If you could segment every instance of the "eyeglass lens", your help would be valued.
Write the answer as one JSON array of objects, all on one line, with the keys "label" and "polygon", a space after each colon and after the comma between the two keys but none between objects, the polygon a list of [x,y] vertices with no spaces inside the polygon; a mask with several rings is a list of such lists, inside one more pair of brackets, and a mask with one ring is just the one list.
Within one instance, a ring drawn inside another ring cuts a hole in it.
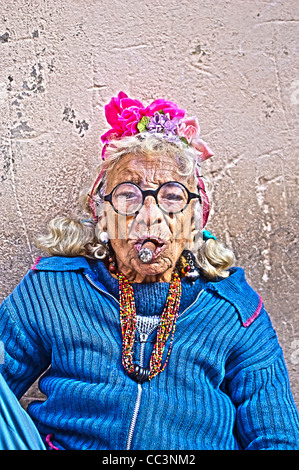
[{"label": "eyeglass lens", "polygon": [[[123,183],[116,187],[112,195],[112,203],[114,207],[119,213],[127,215],[135,213],[141,209],[143,202],[143,194],[139,187],[130,183]],[[160,186],[157,196],[157,202],[160,208],[166,212],[171,213],[177,213],[183,210],[187,204],[188,200],[188,194],[185,188],[180,183],[170,182]]]}]

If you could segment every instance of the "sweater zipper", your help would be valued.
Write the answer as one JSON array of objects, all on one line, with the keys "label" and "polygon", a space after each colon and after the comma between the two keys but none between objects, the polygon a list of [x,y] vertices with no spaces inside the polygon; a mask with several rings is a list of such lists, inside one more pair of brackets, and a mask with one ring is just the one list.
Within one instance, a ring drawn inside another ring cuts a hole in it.
[{"label": "sweater zipper", "polygon": [[[133,436],[140,408],[142,393],[143,389],[141,383],[138,383],[138,389],[132,417],[128,433],[126,444],[126,450],[130,450]],[[139,333],[140,341],[141,344],[139,358],[139,364],[142,368],[144,365],[144,361],[145,345],[148,338],[158,326],[154,326],[146,333]]]},{"label": "sweater zipper", "polygon": [[[139,412],[141,401],[143,388],[142,390],[142,384],[138,383],[137,395],[131,420],[127,438],[126,445],[126,450],[130,450],[133,436]],[[143,367],[144,363],[144,358],[145,344],[149,335],[147,334],[141,333],[140,336],[140,341],[141,345],[140,349],[139,360],[140,366]]]}]

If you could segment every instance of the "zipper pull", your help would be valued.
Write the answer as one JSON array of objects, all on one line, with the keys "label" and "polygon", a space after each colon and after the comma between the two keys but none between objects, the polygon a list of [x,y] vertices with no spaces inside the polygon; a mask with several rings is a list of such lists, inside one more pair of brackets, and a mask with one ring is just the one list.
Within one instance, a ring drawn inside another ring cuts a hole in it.
[{"label": "zipper pull", "polygon": [[147,341],[148,335],[144,333],[140,333],[140,341],[141,343],[145,343]]}]

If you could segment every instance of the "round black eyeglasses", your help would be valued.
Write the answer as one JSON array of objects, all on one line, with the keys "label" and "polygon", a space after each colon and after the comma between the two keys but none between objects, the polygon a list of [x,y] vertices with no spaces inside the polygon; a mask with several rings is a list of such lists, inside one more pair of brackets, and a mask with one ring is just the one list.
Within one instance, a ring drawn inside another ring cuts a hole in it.
[{"label": "round black eyeglasses", "polygon": [[108,201],[112,206],[115,211],[121,215],[132,215],[138,213],[143,205],[146,197],[153,196],[159,208],[164,212],[168,214],[176,214],[182,212],[187,206],[192,199],[197,198],[201,203],[201,198],[199,194],[190,192],[183,184],[175,181],[164,182],[160,187],[155,190],[142,190],[137,184],[130,182],[124,182],[119,184],[112,190],[110,194],[104,196],[104,201]]}]

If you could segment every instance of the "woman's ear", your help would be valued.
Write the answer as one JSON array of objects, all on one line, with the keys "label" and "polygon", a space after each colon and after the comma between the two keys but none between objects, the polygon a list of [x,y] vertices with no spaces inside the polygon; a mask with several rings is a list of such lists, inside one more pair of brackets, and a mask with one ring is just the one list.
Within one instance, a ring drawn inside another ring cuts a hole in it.
[{"label": "woman's ear", "polygon": [[106,212],[104,211],[98,218],[98,220],[95,229],[95,234],[97,238],[98,240],[100,235],[103,232],[107,232],[107,221]]},{"label": "woman's ear", "polygon": [[186,249],[192,251],[193,247],[194,249],[195,240],[196,240],[198,236],[200,231],[196,226],[194,211],[191,218],[191,222],[189,226],[189,232],[186,237]]}]

